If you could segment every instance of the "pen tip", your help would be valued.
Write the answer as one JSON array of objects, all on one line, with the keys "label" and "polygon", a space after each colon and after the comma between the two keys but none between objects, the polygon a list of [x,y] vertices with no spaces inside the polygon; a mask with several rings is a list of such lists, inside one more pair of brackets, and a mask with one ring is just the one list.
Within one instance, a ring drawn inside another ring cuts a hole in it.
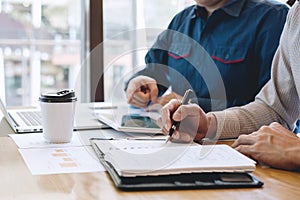
[{"label": "pen tip", "polygon": [[166,144],[170,141],[171,137],[170,135],[169,137],[167,137],[165,144]]}]

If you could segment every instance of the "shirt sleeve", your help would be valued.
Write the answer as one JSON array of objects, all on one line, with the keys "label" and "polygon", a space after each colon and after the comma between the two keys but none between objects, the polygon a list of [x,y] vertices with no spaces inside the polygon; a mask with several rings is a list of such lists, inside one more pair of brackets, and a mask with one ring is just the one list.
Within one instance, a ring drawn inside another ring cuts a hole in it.
[{"label": "shirt sleeve", "polygon": [[[256,54],[254,58],[256,58],[258,66],[254,66],[259,70],[258,77],[258,89],[262,88],[270,78],[270,69],[275,52],[277,49],[279,41],[286,19],[287,14],[289,9],[287,6],[278,6],[273,9],[269,9],[269,10],[265,15],[263,20],[261,20],[261,24],[259,30],[257,34],[257,38],[255,46],[255,50]],[[276,22],[276,24],[272,22]],[[259,91],[255,92],[258,93]]]},{"label": "shirt sleeve", "polygon": [[300,6],[298,2],[297,5],[294,5],[287,17],[287,20],[281,37],[279,46],[277,50],[272,64],[271,79],[262,89],[256,97],[254,102],[241,107],[236,107],[228,109],[224,111],[216,112],[212,112],[215,116],[217,120],[217,138],[233,138],[237,137],[241,134],[248,134],[257,130],[264,125],[268,125],[273,122],[278,122],[290,130],[293,128],[295,122],[299,117],[300,110],[299,97],[296,88],[300,88],[299,78],[300,76],[300,59],[299,52],[300,44],[299,40],[300,36]]}]

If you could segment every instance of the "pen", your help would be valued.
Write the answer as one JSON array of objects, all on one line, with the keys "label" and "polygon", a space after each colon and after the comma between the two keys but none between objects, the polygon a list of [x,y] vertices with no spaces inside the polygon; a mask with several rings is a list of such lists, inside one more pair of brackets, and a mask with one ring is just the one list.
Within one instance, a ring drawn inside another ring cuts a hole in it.
[{"label": "pen", "polygon": [[[181,105],[186,105],[189,101],[192,96],[193,92],[191,89],[187,89],[185,93],[182,100]],[[169,135],[168,133],[169,136],[166,141],[166,143],[171,140],[173,134],[179,122],[175,121],[172,121],[172,125],[169,131]]]}]

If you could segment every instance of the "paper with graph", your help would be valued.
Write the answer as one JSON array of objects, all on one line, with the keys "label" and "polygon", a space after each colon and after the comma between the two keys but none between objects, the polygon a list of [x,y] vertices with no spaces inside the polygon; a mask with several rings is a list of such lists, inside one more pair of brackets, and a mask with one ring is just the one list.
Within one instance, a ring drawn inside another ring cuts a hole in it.
[{"label": "paper with graph", "polygon": [[56,148],[48,148],[38,149],[34,148],[20,149],[19,150],[26,164],[33,175],[57,174],[70,173],[78,173],[89,172],[104,171],[104,169],[99,163],[96,157],[92,156],[93,152],[91,148],[86,146],[85,147],[80,147]]},{"label": "paper with graph", "polygon": [[99,163],[97,158],[89,142],[84,141],[84,137],[89,137],[89,133],[92,136],[96,134],[99,135],[99,131],[88,131],[83,133],[84,135],[80,134],[80,132],[74,132],[74,134],[71,143],[50,143],[46,142],[44,138],[42,133],[14,134],[9,135],[15,142],[22,157],[30,171],[33,175],[54,174],[69,173],[92,172],[105,171],[103,167]]}]

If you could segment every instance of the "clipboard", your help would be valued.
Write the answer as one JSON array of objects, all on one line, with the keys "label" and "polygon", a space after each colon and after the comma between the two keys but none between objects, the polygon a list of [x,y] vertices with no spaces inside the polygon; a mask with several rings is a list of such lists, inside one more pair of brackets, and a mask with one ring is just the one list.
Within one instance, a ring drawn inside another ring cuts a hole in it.
[{"label": "clipboard", "polygon": [[262,182],[250,173],[244,172],[214,172],[192,173],[175,174],[159,175],[135,176],[131,177],[119,175],[115,167],[109,162],[105,159],[105,155],[96,144],[97,138],[92,138],[90,141],[95,152],[100,162],[104,167],[107,171],[115,185],[119,189],[125,191],[138,191],[153,190],[196,189],[205,189],[228,188],[258,188],[263,186],[263,182]]}]

